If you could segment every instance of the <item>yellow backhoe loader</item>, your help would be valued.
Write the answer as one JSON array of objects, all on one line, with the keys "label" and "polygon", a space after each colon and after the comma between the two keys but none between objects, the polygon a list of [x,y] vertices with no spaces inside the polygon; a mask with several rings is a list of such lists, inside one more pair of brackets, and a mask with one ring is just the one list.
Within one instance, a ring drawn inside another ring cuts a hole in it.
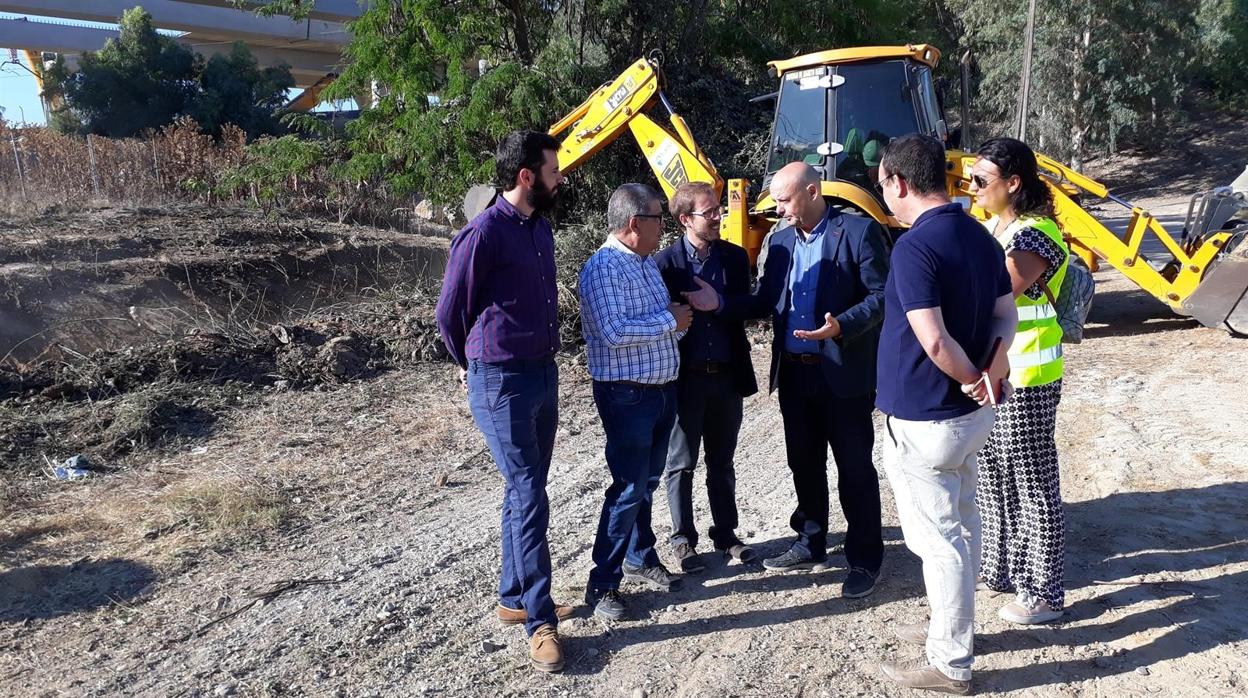
[{"label": "yellow backhoe loader", "polygon": [[[822,193],[832,203],[870,216],[897,234],[903,229],[874,189],[875,152],[891,138],[913,132],[931,135],[947,143],[948,191],[982,217],[968,191],[974,154],[955,147],[969,142],[966,72],[964,65],[962,125],[957,138],[950,137],[932,73],[942,55],[934,46],[859,47],[824,51],[768,63],[778,81],[772,134],[760,195],[752,207],[747,204],[750,183],[742,178],[727,181],[727,211],[720,230],[724,238],[742,246],[756,259],[775,218],[767,187],[774,172],[790,162],[802,160],[822,173]],[[1146,211],[1114,195],[1104,186],[1039,153],[1038,161],[1054,194],[1057,219],[1074,251],[1093,269],[1103,260],[1177,312],[1237,334],[1248,333],[1248,245],[1241,244],[1248,235],[1248,172],[1231,186],[1193,197],[1182,236],[1177,239]],[[655,54],[637,61],[548,130],[562,139],[559,157],[562,172],[569,173],[628,129],[633,135],[668,197],[683,181],[707,181],[723,194],[724,182],[666,96],[660,56]],[[1132,213],[1126,232],[1117,235],[1078,204],[1096,198],[1122,205]],[[1166,252],[1165,259],[1148,259],[1140,250],[1151,235]],[[660,103],[668,114],[669,130],[648,115]]]}]

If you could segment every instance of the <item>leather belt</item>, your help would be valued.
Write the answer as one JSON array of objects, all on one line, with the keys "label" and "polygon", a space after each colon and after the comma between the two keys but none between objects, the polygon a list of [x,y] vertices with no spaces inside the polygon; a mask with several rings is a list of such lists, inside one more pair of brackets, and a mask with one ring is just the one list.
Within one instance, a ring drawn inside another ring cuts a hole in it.
[{"label": "leather belt", "polygon": [[618,380],[616,381],[602,381],[602,383],[623,385],[633,387],[644,389],[661,389],[673,384],[675,381],[670,381],[665,383],[659,384],[643,383],[634,381],[622,380]]},{"label": "leather belt", "polygon": [[784,352],[783,357],[785,361],[809,365],[815,365],[820,363],[823,359],[822,354],[804,353],[798,353]]},{"label": "leather belt", "polygon": [[702,362],[690,362],[683,365],[683,368],[687,371],[710,374],[727,373],[731,365],[727,362],[711,361],[704,361]]}]

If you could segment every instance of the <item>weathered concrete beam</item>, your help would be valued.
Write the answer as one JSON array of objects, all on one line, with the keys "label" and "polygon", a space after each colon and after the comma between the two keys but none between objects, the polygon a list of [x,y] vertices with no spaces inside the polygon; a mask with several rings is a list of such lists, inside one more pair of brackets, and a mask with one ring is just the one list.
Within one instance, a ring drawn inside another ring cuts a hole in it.
[{"label": "weathered concrete beam", "polygon": [[297,22],[285,17],[261,17],[250,11],[185,3],[172,0],[92,0],[86,3],[79,0],[0,0],[0,11],[96,22],[117,22],[123,12],[139,4],[152,16],[154,24],[159,28],[193,33],[196,40],[219,41],[241,41],[266,45],[295,45],[312,50],[326,50],[339,51],[349,40],[349,35],[342,23],[309,19]]},{"label": "weathered concrete beam", "polygon": [[[102,49],[107,40],[118,36],[117,30],[62,25],[15,19],[0,19],[0,46],[71,54]],[[340,72],[340,54],[304,51],[294,49],[248,46],[260,66],[273,66],[283,62],[289,66],[298,86],[309,86],[328,74]],[[201,44],[183,40],[185,46],[206,57],[227,53],[233,48],[230,42]]]},{"label": "weathered concrete beam", "polygon": [[[314,0],[314,6],[308,17],[314,19],[335,22],[345,22],[359,17],[365,8],[369,4],[369,0]],[[222,7],[233,7],[231,0],[174,0],[182,3]],[[261,0],[245,0],[244,5],[247,9],[253,9],[267,4]]]}]

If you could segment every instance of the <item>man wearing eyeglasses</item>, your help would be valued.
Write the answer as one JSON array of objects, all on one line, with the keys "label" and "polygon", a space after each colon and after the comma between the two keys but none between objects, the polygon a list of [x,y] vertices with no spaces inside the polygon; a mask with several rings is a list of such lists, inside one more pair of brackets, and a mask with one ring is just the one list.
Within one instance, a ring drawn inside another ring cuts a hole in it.
[{"label": "man wearing eyeglasses", "polygon": [[830,207],[822,196],[818,172],[803,162],[794,162],[776,172],[769,187],[779,215],[789,224],[773,233],[756,293],[719,295],[705,288],[687,296],[695,309],[718,310],[724,318],[739,319],[772,317],[773,336],[770,389],[777,390],[784,426],[787,461],[793,477],[797,504],[789,523],[797,536],[787,551],[762,561],[766,569],[781,571],[826,569],[829,507],[827,453],[830,446],[837,470],[839,499],[847,524],[844,550],[849,570],[842,584],[842,596],[856,599],[874,591],[883,557],[879,479],[872,461],[875,364],[888,268],[882,230],[875,221]]},{"label": "man wearing eyeglasses", "polygon": [[624,616],[626,609],[618,588],[624,580],[667,592],[680,583],[658,560],[651,523],[652,498],[664,469],[668,443],[676,414],[676,383],[680,361],[678,342],[690,325],[693,313],[686,304],[672,302],[653,257],[662,236],[662,206],[657,192],[642,184],[624,184],[613,193],[608,204],[607,221],[611,231],[602,247],[588,260],[579,277],[578,292],[594,399],[606,436],[605,457],[612,481],[605,495],[592,554],[593,563],[585,598],[595,615],[612,621]]},{"label": "man wearing eyeglasses", "polygon": [[[734,455],[742,419],[743,398],[758,392],[743,322],[708,312],[695,312],[691,327],[679,343],[681,359],[677,390],[677,418],[668,448],[665,478],[673,531],[669,543],[683,573],[697,573],[706,568],[696,551],[699,535],[694,521],[692,496],[694,476],[701,446],[705,448],[707,494],[712,518],[709,536],[715,549],[741,563],[755,560],[756,552],[737,537],[738,518],[735,497]],[[721,205],[717,191],[705,182],[690,182],[678,186],[668,207],[684,234],[655,257],[672,299],[684,301],[682,293],[697,292],[699,280],[721,294],[747,294],[751,286],[748,255],[743,248],[720,239]]]}]

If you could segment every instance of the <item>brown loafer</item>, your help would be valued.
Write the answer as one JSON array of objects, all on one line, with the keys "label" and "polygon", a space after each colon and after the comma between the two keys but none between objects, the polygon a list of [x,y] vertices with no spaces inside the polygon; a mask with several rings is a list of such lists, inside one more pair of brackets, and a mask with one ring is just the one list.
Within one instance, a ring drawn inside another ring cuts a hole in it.
[{"label": "brown loafer", "polygon": [[[513,609],[499,604],[496,609],[497,616],[501,624],[506,625],[513,625],[522,624],[527,621],[527,613],[523,608]],[[556,605],[555,609],[556,617],[560,622],[566,620],[574,615],[574,608],[563,605]]]},{"label": "brown loafer", "polygon": [[545,672],[557,672],[562,670],[564,666],[564,659],[560,639],[554,626],[547,623],[538,628],[530,639],[530,657],[531,664],[535,669]]},{"label": "brown loafer", "polygon": [[970,682],[951,679],[934,667],[928,664],[926,657],[914,659],[880,663],[881,669],[886,677],[899,685],[918,690],[924,690],[961,695],[970,694]]}]

